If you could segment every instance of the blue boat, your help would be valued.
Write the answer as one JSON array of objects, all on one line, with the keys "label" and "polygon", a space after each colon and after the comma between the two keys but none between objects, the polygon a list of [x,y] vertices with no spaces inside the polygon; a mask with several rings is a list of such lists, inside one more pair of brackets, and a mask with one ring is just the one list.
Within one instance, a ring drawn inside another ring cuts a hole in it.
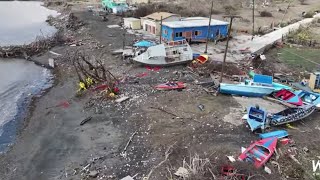
[{"label": "blue boat", "polygon": [[311,92],[300,90],[301,91],[296,91],[295,94],[299,96],[302,100],[304,102],[309,104],[313,104],[315,106],[319,109],[320,107],[320,94],[318,93]]},{"label": "blue boat", "polygon": [[248,110],[248,116],[247,121],[250,127],[251,131],[254,131],[259,129],[263,130],[267,127],[272,126],[276,126],[285,124],[301,120],[309,116],[314,112],[316,107],[314,105],[310,104],[306,104],[306,105],[295,108],[288,108],[280,112],[268,115],[266,111],[258,107],[249,107]]},{"label": "blue boat", "polygon": [[248,116],[247,121],[252,132],[259,129],[265,129],[267,114],[267,112],[263,109],[261,109],[257,106],[253,107],[249,107],[247,111],[248,112]]},{"label": "blue boat", "polygon": [[270,76],[265,75],[255,74],[253,80],[247,80],[243,83],[237,84],[231,84],[221,83],[220,86],[220,93],[227,94],[228,94],[251,97],[262,97],[268,95],[275,91],[283,89],[290,89],[292,88],[278,83],[274,83],[272,77]]},{"label": "blue boat", "polygon": [[243,83],[237,84],[232,84],[220,83],[220,88],[219,92],[225,94],[237,95],[241,96],[252,97],[262,97],[271,94],[274,90],[275,89],[271,86],[263,86],[259,84],[256,84],[249,80],[247,80]]},{"label": "blue boat", "polygon": [[281,125],[301,120],[309,116],[315,111],[316,107],[312,104],[306,104],[306,105],[295,108],[288,108],[284,110],[277,113],[273,114],[272,113],[270,117],[268,117],[269,124],[273,126]]}]

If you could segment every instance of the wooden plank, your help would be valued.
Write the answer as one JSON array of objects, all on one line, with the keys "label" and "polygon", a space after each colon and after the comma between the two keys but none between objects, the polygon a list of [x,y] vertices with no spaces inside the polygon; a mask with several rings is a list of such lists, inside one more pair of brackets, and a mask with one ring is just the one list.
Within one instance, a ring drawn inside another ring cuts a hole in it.
[{"label": "wooden plank", "polygon": [[263,97],[263,98],[270,101],[280,104],[281,104],[287,107],[291,108],[295,108],[298,107],[294,105],[280,100],[270,97],[266,96]]}]

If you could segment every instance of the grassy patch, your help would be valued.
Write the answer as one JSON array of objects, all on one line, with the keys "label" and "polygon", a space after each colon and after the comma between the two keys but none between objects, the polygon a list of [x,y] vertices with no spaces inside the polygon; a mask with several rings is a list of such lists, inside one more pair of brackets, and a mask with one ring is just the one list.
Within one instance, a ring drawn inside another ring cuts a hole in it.
[{"label": "grassy patch", "polygon": [[[318,70],[320,67],[320,65],[314,64],[316,63],[320,63],[320,50],[318,49],[312,49],[304,48],[298,49],[300,48],[293,48],[287,47],[280,50],[279,59],[284,63],[293,68],[297,68],[297,70],[306,70],[311,72],[312,71]],[[312,61],[315,62],[315,63],[310,62]]]}]

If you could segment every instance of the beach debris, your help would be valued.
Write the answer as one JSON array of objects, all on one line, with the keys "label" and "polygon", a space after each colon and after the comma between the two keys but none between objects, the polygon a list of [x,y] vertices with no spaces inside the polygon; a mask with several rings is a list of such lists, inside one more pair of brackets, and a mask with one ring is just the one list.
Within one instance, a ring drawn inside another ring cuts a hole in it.
[{"label": "beach debris", "polygon": [[127,157],[127,153],[126,152],[128,147],[132,141],[134,137],[137,133],[137,131],[135,131],[130,137],[126,145],[123,150],[120,154],[120,156],[124,157],[125,159]]},{"label": "beach debris", "polygon": [[231,162],[235,162],[237,160],[232,156],[226,156],[229,160]]},{"label": "beach debris", "polygon": [[237,173],[238,170],[234,167],[229,165],[224,165],[226,166],[222,166],[221,170],[221,174],[224,176],[228,176],[226,177],[234,179],[239,179],[243,180],[247,179],[247,176],[244,174]]},{"label": "beach debris", "polygon": [[279,163],[275,161],[271,161],[271,164],[273,164],[277,166],[278,170],[278,171],[281,175],[281,171],[280,164]]},{"label": "beach debris", "polygon": [[276,148],[277,143],[277,139],[276,137],[272,137],[270,138],[264,139],[257,141],[253,143],[240,155],[238,159],[242,161],[247,161],[253,163],[256,168],[259,168],[263,166],[271,157],[274,153]]},{"label": "beach debris", "polygon": [[166,113],[175,117],[176,118],[180,118],[180,117],[173,113],[169,112],[168,111],[163,109],[164,108],[153,107],[149,107],[152,109],[156,109]]},{"label": "beach debris", "polygon": [[129,176],[127,176],[121,179],[122,180],[134,180],[133,177]]},{"label": "beach debris", "polygon": [[244,114],[246,115],[243,115],[242,120],[247,120],[248,118],[248,114]]},{"label": "beach debris", "polygon": [[105,66],[101,58],[97,58],[90,56],[83,51],[78,51],[77,49],[77,51],[69,53],[69,51],[64,58],[71,61],[76,72],[77,77],[78,75],[79,82],[84,83],[85,87],[86,88],[87,88],[97,83],[102,83],[106,85],[107,85],[108,89],[112,90],[114,89],[116,85],[117,79]]},{"label": "beach debris", "polygon": [[89,173],[89,177],[96,178],[98,175],[98,173],[95,169],[94,171],[90,171]]},{"label": "beach debris", "polygon": [[293,154],[289,154],[289,157],[295,162],[300,165],[301,165],[300,161],[297,159],[296,158]]},{"label": "beach debris", "polygon": [[149,74],[145,72],[143,73],[138,74],[135,76],[141,78],[147,76]]},{"label": "beach debris", "polygon": [[155,89],[160,90],[180,90],[186,88],[186,84],[183,82],[169,82],[161,84],[160,84],[156,86],[155,85]]},{"label": "beach debris", "polygon": [[189,172],[187,169],[183,167],[179,167],[178,170],[173,174],[179,177],[186,178],[188,178],[190,173]]},{"label": "beach debris", "polygon": [[204,64],[208,61],[209,57],[208,55],[201,55],[197,57],[196,61],[200,64]]},{"label": "beach debris", "polygon": [[139,41],[134,44],[133,46],[136,47],[142,47],[146,48],[156,45],[156,43],[150,41],[142,40],[144,41]]},{"label": "beach debris", "polygon": [[282,145],[286,145],[292,142],[293,141],[288,138],[284,138],[280,140],[280,141]]},{"label": "beach debris", "polygon": [[63,54],[61,54],[51,51],[48,52],[50,53],[57,56],[61,56]]},{"label": "beach debris", "polygon": [[268,173],[268,174],[272,174],[272,173],[271,169],[266,166],[264,167],[264,171]]},{"label": "beach debris", "polygon": [[309,151],[310,150],[306,147],[302,147],[304,148],[302,149],[304,153],[308,153]]},{"label": "beach debris", "polygon": [[264,139],[272,137],[277,137],[279,139],[286,137],[289,135],[287,131],[283,130],[280,130],[276,131],[266,133],[260,134],[259,133],[259,137],[262,139]]},{"label": "beach debris", "polygon": [[61,101],[61,102],[54,106],[48,107],[46,109],[57,107],[59,107],[68,108],[70,105],[71,104],[67,101]]},{"label": "beach debris", "polygon": [[111,28],[120,28],[120,26],[118,25],[109,25],[106,27]]},{"label": "beach debris", "polygon": [[199,104],[201,105],[198,105],[198,108],[201,110],[199,111],[204,111],[205,110],[205,106],[203,104]]},{"label": "beach debris", "polygon": [[53,68],[54,68],[54,59],[53,58],[49,58],[48,60],[49,62],[49,66]]},{"label": "beach debris", "polygon": [[146,69],[150,71],[158,71],[162,68],[158,66],[153,67],[149,66],[145,66]]},{"label": "beach debris", "polygon": [[91,120],[92,120],[92,116],[85,118],[82,122],[81,120],[80,126],[84,125],[86,123]]},{"label": "beach debris", "polygon": [[131,98],[127,96],[122,96],[124,97],[121,97],[115,100],[116,101],[114,102],[121,103]]}]

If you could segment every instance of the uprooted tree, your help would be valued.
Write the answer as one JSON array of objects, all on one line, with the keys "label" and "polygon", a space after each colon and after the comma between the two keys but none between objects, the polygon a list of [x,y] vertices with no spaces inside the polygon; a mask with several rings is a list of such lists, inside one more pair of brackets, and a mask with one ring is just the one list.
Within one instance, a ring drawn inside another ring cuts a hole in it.
[{"label": "uprooted tree", "polygon": [[101,57],[99,58],[95,58],[94,56],[90,56],[83,51],[76,51],[72,53],[68,52],[67,57],[72,63],[78,77],[79,81],[84,83],[88,88],[90,85],[87,81],[88,78],[93,80],[94,83],[98,84],[102,84],[106,85],[109,90],[113,91],[117,82],[117,80],[115,76],[107,69],[105,67]]}]

